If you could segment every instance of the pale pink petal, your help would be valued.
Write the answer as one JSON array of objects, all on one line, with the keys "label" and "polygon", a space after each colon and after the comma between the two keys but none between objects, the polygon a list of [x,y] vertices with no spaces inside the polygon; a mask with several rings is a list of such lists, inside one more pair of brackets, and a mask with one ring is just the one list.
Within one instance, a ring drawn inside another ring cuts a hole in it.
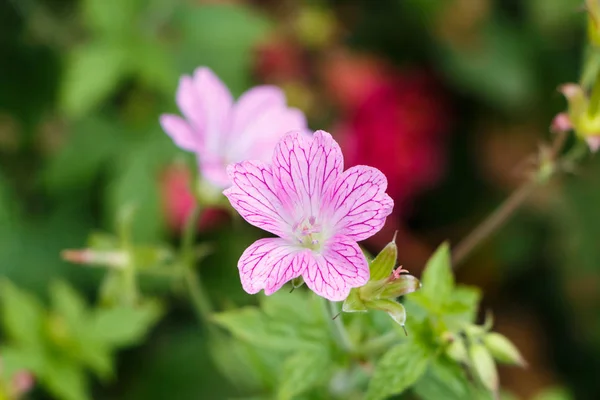
[{"label": "pale pink petal", "polygon": [[348,236],[356,241],[361,241],[377,233],[383,226],[388,215],[393,211],[393,200],[385,193],[387,186],[387,179],[378,169],[366,166],[356,166],[347,170],[339,176],[328,194],[325,206],[328,210],[334,233]]},{"label": "pale pink petal", "polygon": [[[286,102],[285,95],[281,89],[275,86],[267,85],[252,88],[240,96],[234,108],[233,115],[232,132],[236,133],[244,131],[246,127],[250,124],[266,110],[274,108],[280,109],[286,107]],[[288,131],[294,129],[290,128]]]},{"label": "pale pink petal", "polygon": [[187,76],[182,76],[180,80],[176,95],[176,102],[179,108],[193,129],[203,133],[206,122],[205,111],[198,92],[191,77]]},{"label": "pale pink petal", "polygon": [[369,280],[369,269],[367,261],[356,242],[350,238],[339,235],[333,237],[325,244],[323,249],[320,253],[312,252],[307,268],[302,275],[307,286],[317,294],[332,301],[343,301],[348,295],[351,288],[363,286]]},{"label": "pale pink petal", "polygon": [[238,263],[238,267],[243,288],[247,293],[254,294],[264,289],[266,295],[270,295],[279,289],[287,282],[299,276],[305,271],[308,261],[307,255],[309,250],[291,246],[286,240],[278,238],[270,238],[266,239],[261,239],[253,243],[242,255]]},{"label": "pale pink petal", "polygon": [[187,122],[178,116],[169,114],[164,114],[160,116],[160,123],[163,129],[171,138],[177,146],[185,150],[192,151],[198,151],[198,141],[194,134],[194,132]]},{"label": "pale pink petal", "polygon": [[231,181],[232,186],[223,192],[231,204],[246,221],[253,225],[279,236],[286,237],[291,233],[291,225],[289,217],[283,208],[275,187],[271,166],[259,161],[245,161],[227,167],[227,171]]},{"label": "pale pink petal", "polygon": [[201,106],[204,111],[204,124],[205,130],[203,134],[204,138],[204,148],[209,152],[221,153],[225,149],[227,136],[225,132],[229,129],[230,119],[233,103],[233,99],[228,89],[220,79],[208,68],[202,67],[195,70],[193,78],[193,83],[200,102]]},{"label": "pale pink petal", "polygon": [[280,196],[284,205],[288,211],[298,222],[303,218],[315,217],[319,220],[323,197],[329,188],[343,170],[343,157],[339,146],[328,132],[317,131],[311,139],[299,132],[286,135],[276,146],[273,157],[273,171],[280,188]]},{"label": "pale pink petal", "polygon": [[255,114],[253,119],[244,127],[240,127],[240,131],[231,133],[237,138],[232,143],[228,151],[229,157],[231,160],[241,161],[245,159],[254,159],[266,161],[270,161],[272,157],[274,148],[282,137],[291,131],[306,131],[306,119],[303,113],[297,109],[287,108],[285,106],[273,106],[269,108],[264,108]]},{"label": "pale pink petal", "polygon": [[208,153],[201,153],[201,157],[199,157],[198,163],[201,175],[205,179],[216,187],[223,189],[227,188],[231,186],[231,181],[229,176],[227,173],[227,166],[221,158]]},{"label": "pale pink petal", "polygon": [[590,136],[586,138],[586,141],[592,153],[593,152],[597,152],[600,148],[600,136]]}]

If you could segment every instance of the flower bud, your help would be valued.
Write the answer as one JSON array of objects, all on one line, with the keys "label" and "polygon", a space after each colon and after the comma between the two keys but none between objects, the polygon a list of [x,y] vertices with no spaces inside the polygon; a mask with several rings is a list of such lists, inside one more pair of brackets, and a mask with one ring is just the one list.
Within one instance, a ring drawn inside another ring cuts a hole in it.
[{"label": "flower bud", "polygon": [[526,363],[519,351],[509,339],[498,333],[489,333],[484,336],[483,341],[485,345],[491,354],[497,361],[508,364],[517,365],[525,367]]},{"label": "flower bud", "polygon": [[586,141],[590,149],[593,153],[597,152],[600,148],[600,135],[596,135],[594,136],[590,136],[586,137]]},{"label": "flower bud", "polygon": [[128,263],[129,258],[125,252],[119,251],[107,251],[87,249],[82,249],[76,250],[69,249],[61,251],[61,257],[68,262],[85,265],[94,266],[105,266],[120,269],[125,267]]},{"label": "flower bud", "polygon": [[458,336],[452,339],[450,343],[445,349],[446,355],[455,361],[461,363],[468,364],[469,360],[469,356],[464,341],[461,337]]},{"label": "flower bud", "polygon": [[499,379],[495,363],[488,349],[482,344],[478,342],[474,342],[469,347],[468,352],[471,366],[476,375],[485,387],[491,391],[498,391]]},{"label": "flower bud", "polygon": [[370,263],[370,281],[375,281],[387,278],[391,275],[397,260],[397,247],[395,242],[396,238],[396,233],[392,240]]},{"label": "flower bud", "polygon": [[12,382],[12,395],[14,399],[19,399],[25,394],[32,389],[35,383],[34,378],[32,374],[26,371],[18,371],[13,375]]},{"label": "flower bud", "polygon": [[552,122],[551,127],[551,131],[555,133],[566,132],[570,131],[573,127],[568,114],[563,112],[556,115]]}]

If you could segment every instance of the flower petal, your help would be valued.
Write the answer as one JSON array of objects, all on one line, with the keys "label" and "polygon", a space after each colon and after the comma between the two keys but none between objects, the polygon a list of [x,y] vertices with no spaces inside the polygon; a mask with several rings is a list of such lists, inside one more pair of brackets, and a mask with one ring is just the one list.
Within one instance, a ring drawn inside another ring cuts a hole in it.
[{"label": "flower petal", "polygon": [[176,94],[176,102],[179,108],[193,129],[203,133],[205,127],[206,119],[204,115],[205,113],[200,97],[200,95],[197,91],[192,78],[188,76],[182,76],[179,82]]},{"label": "flower petal", "polygon": [[334,227],[333,231],[338,234],[345,235],[356,241],[361,241],[377,233],[383,226],[387,217],[393,211],[393,200],[385,193],[387,186],[387,179],[378,169],[366,166],[355,166],[342,173],[332,187],[327,199],[330,217]]},{"label": "flower petal", "polygon": [[273,155],[273,151],[278,142],[290,131],[306,131],[306,119],[303,113],[299,110],[276,105],[269,108],[265,108],[256,113],[253,120],[251,121],[238,132],[231,132],[235,137],[228,151],[228,158],[234,160],[255,159],[265,161],[270,161]]},{"label": "flower petal", "polygon": [[303,218],[314,217],[318,218],[322,207],[321,201],[329,187],[331,186],[343,169],[343,156],[339,146],[328,132],[317,131],[311,139],[299,132],[289,133],[276,146],[273,157],[273,171],[278,183],[281,187],[280,194],[284,205],[290,214],[298,221]]},{"label": "flower petal", "polygon": [[[232,133],[241,132],[259,116],[265,109],[278,108],[286,108],[286,102],[285,95],[281,89],[275,86],[267,85],[262,85],[250,89],[240,96],[234,108],[232,126]],[[292,126],[288,131],[293,129]]]},{"label": "flower petal", "polygon": [[226,143],[226,135],[222,134],[228,129],[229,118],[233,104],[233,99],[228,89],[220,79],[215,75],[213,71],[206,67],[202,67],[195,70],[193,78],[193,83],[203,111],[205,131],[204,134],[204,151],[208,152],[221,154],[225,147]]},{"label": "flower petal", "polygon": [[343,301],[348,295],[351,288],[363,286],[369,280],[369,267],[366,259],[356,242],[345,236],[339,235],[331,238],[325,245],[321,253],[312,252],[306,270],[302,275],[307,286],[317,294],[332,301]]},{"label": "flower petal", "polygon": [[259,161],[246,161],[226,167],[233,186],[223,192],[231,204],[246,221],[253,225],[279,236],[285,237],[289,235],[291,230],[291,224],[278,196],[275,187],[271,166]]},{"label": "flower petal", "polygon": [[270,295],[279,289],[287,282],[301,275],[306,268],[308,260],[307,256],[308,250],[303,249],[289,245],[289,243],[283,239],[277,238],[268,238],[256,241],[247,249],[243,253],[238,263],[238,267],[243,288],[247,293],[254,294],[264,289],[266,295]]},{"label": "flower petal", "polygon": [[170,114],[164,114],[160,116],[160,123],[163,129],[171,138],[177,146],[185,150],[192,151],[196,151],[197,149],[198,141],[194,134],[194,132],[185,120],[184,120],[178,116]]}]

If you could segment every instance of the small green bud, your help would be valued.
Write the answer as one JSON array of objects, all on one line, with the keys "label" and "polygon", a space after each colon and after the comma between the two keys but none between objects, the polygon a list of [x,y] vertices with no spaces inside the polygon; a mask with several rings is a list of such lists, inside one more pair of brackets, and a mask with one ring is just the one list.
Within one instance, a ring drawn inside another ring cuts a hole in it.
[{"label": "small green bud", "polygon": [[397,247],[395,243],[396,237],[396,233],[392,240],[370,263],[370,281],[375,281],[387,278],[391,275],[397,260]]},{"label": "small green bud", "polygon": [[469,363],[469,357],[466,346],[463,339],[457,335],[450,343],[446,348],[445,352],[450,358],[457,362],[467,364]]},{"label": "small green bud", "polygon": [[507,338],[503,335],[493,332],[494,333],[489,333],[484,336],[483,341],[485,345],[493,357],[498,361],[503,363],[525,367],[526,363],[522,356],[514,344]]},{"label": "small green bud", "polygon": [[404,327],[406,320],[406,311],[403,305],[393,300],[385,299],[377,299],[379,300],[367,301],[365,303],[366,307],[370,309],[374,309],[384,311],[388,313],[392,319],[396,322],[401,326]]},{"label": "small green bud", "polygon": [[498,391],[499,379],[495,363],[488,349],[482,344],[476,342],[471,344],[468,350],[470,362],[472,368],[476,375],[484,386],[491,391]]},{"label": "small green bud", "polygon": [[126,267],[129,262],[129,258],[128,254],[122,251],[114,250],[116,251],[107,251],[87,249],[66,249],[61,252],[61,257],[66,261],[73,263],[90,266],[100,266],[118,269],[122,269]]}]

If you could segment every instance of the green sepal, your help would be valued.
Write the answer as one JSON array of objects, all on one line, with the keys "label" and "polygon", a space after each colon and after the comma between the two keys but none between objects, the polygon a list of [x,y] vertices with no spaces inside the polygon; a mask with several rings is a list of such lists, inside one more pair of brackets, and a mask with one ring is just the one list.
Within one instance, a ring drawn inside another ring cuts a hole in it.
[{"label": "green sepal", "polygon": [[342,308],[342,312],[365,312],[368,310],[366,306],[360,297],[359,292],[360,289],[352,289],[347,297],[344,301]]},{"label": "green sepal", "polygon": [[396,322],[401,326],[404,327],[406,320],[406,311],[403,305],[393,300],[387,299],[377,299],[379,300],[367,301],[365,303],[366,307],[370,309],[374,309],[383,311],[388,313],[392,319]]},{"label": "green sepal", "polygon": [[421,284],[419,280],[415,277],[411,275],[405,274],[407,275],[401,275],[397,278],[385,285],[382,290],[380,296],[382,298],[396,298],[414,292],[420,288]]},{"label": "green sepal", "polygon": [[396,236],[395,234],[391,242],[387,244],[375,258],[371,261],[370,266],[370,281],[375,281],[383,279],[388,277],[392,272],[397,260],[397,247],[395,242]]}]

